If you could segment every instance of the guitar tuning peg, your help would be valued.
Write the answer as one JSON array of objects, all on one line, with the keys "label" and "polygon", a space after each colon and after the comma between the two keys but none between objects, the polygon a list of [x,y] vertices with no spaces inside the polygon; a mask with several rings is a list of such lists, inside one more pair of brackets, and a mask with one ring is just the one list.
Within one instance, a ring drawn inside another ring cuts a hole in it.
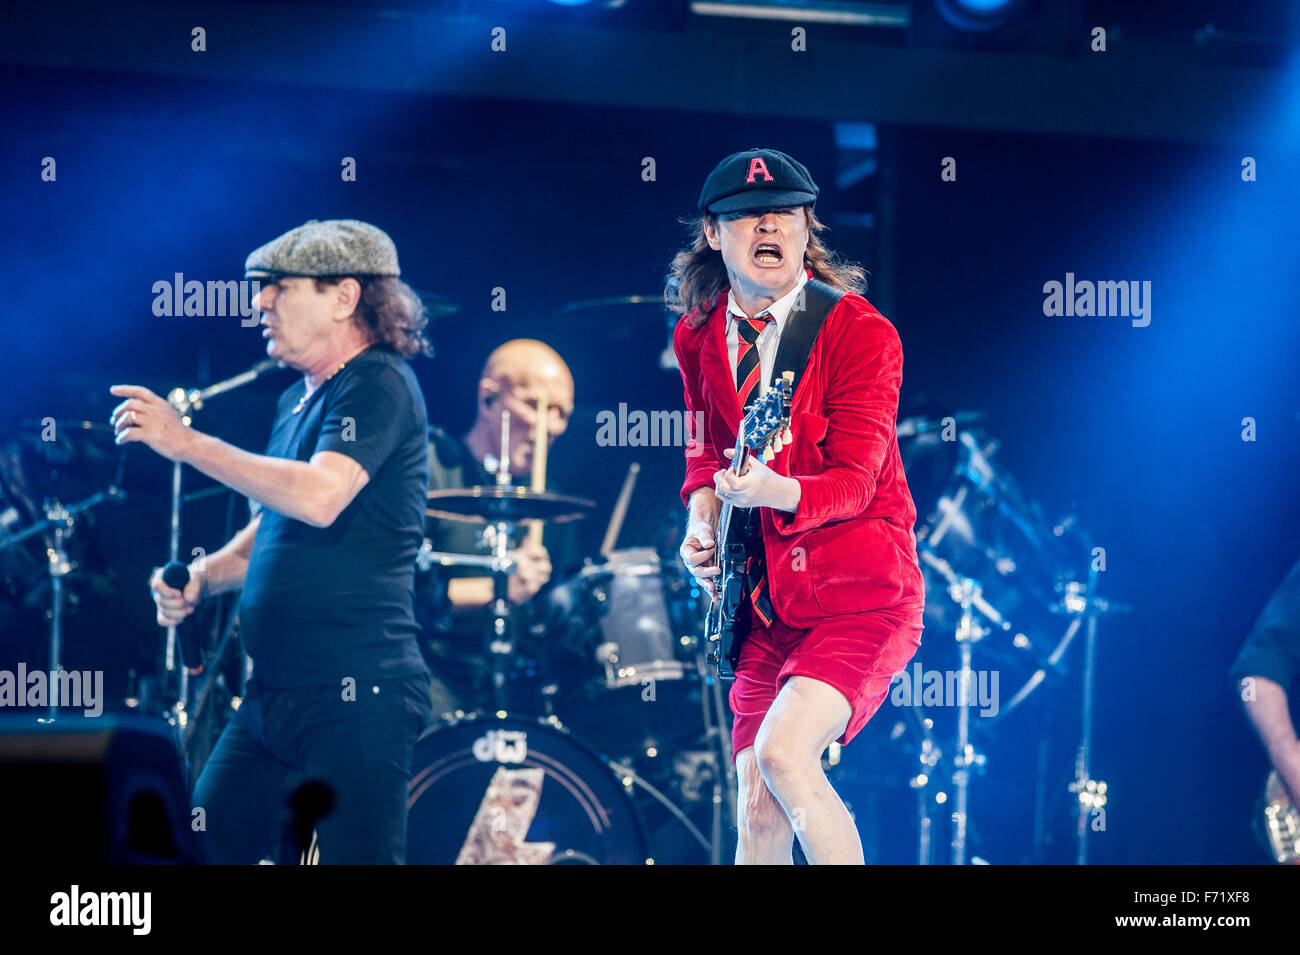
[{"label": "guitar tuning peg", "polygon": [[769,462],[773,460],[775,456],[775,454],[770,446],[765,448],[762,457],[765,462]]}]

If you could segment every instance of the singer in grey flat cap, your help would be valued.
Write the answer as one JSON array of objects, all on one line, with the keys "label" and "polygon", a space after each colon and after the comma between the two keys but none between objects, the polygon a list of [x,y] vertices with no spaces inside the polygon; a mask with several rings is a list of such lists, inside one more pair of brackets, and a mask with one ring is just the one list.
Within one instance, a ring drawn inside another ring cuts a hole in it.
[{"label": "singer in grey flat cap", "polygon": [[206,828],[199,836],[216,863],[296,862],[291,848],[279,847],[286,794],[303,781],[323,782],[332,790],[333,808],[316,826],[321,863],[401,863],[405,856],[406,792],[413,745],[430,720],[429,675],[418,648],[413,603],[414,558],[422,541],[428,474],[427,423],[424,396],[406,359],[429,350],[422,304],[402,280],[392,239],[375,226],[355,220],[310,221],[255,250],[246,260],[245,278],[262,283],[256,299],[268,355],[302,374],[280,397],[266,453],[256,455],[188,427],[165,400],[140,386],[118,385],[110,390],[124,400],[111,415],[119,445],[138,441],[169,460],[187,463],[255,502],[253,520],[221,549],[190,565],[189,584],[173,589],[156,570],[150,581],[160,626],[179,625],[204,597],[239,589],[241,637],[254,665],[244,702],[225,728],[196,785],[193,802],[204,809]]}]

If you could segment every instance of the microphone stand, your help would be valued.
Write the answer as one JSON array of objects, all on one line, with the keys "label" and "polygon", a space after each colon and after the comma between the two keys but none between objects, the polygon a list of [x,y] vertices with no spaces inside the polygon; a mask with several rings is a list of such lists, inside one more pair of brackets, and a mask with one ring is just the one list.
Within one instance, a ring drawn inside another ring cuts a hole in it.
[{"label": "microphone stand", "polygon": [[[175,388],[168,393],[167,400],[180,416],[185,426],[192,427],[192,413],[202,409],[206,400],[250,383],[268,371],[281,366],[279,360],[267,358],[242,373],[202,389]],[[166,718],[175,730],[184,730],[188,722],[189,674],[185,667],[178,665],[179,651],[177,629],[174,625],[166,628],[166,640],[164,658],[164,675],[169,689],[174,690],[176,700],[166,713]],[[179,562],[181,524],[182,488],[182,466],[180,462],[173,462],[172,471],[168,559]]]}]

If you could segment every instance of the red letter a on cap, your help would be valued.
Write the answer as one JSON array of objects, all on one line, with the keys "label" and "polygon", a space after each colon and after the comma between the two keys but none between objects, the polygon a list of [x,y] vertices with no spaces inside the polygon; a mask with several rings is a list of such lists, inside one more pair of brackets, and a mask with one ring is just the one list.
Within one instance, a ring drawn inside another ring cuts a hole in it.
[{"label": "red letter a on cap", "polygon": [[761,173],[766,181],[774,181],[774,177],[768,172],[764,159],[760,157],[754,157],[750,163],[746,183],[754,183],[756,174]]}]

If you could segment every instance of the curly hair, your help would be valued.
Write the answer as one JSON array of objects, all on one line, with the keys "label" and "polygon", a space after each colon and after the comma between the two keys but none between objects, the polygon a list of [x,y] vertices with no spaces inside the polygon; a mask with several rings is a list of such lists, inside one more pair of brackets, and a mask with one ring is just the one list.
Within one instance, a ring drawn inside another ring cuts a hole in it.
[{"label": "curly hair", "polygon": [[[423,304],[416,292],[399,278],[387,276],[352,277],[361,285],[361,294],[354,317],[358,325],[369,333],[376,342],[389,346],[407,359],[417,354],[432,355],[432,346],[424,332],[427,325],[427,318]],[[315,285],[317,291],[324,291],[327,286],[338,284],[346,275],[333,278],[316,278]]]},{"label": "curly hair", "polygon": [[[691,246],[678,252],[673,258],[665,289],[665,303],[684,317],[693,328],[703,324],[716,300],[729,286],[729,278],[721,253],[708,246],[706,226],[717,229],[718,217],[707,213],[697,218],[682,220],[694,235]],[[809,237],[804,259],[805,266],[812,269],[814,277],[844,292],[865,294],[867,271],[858,264],[843,259],[826,247],[819,237],[828,227],[817,218],[810,206],[805,206]]]}]

